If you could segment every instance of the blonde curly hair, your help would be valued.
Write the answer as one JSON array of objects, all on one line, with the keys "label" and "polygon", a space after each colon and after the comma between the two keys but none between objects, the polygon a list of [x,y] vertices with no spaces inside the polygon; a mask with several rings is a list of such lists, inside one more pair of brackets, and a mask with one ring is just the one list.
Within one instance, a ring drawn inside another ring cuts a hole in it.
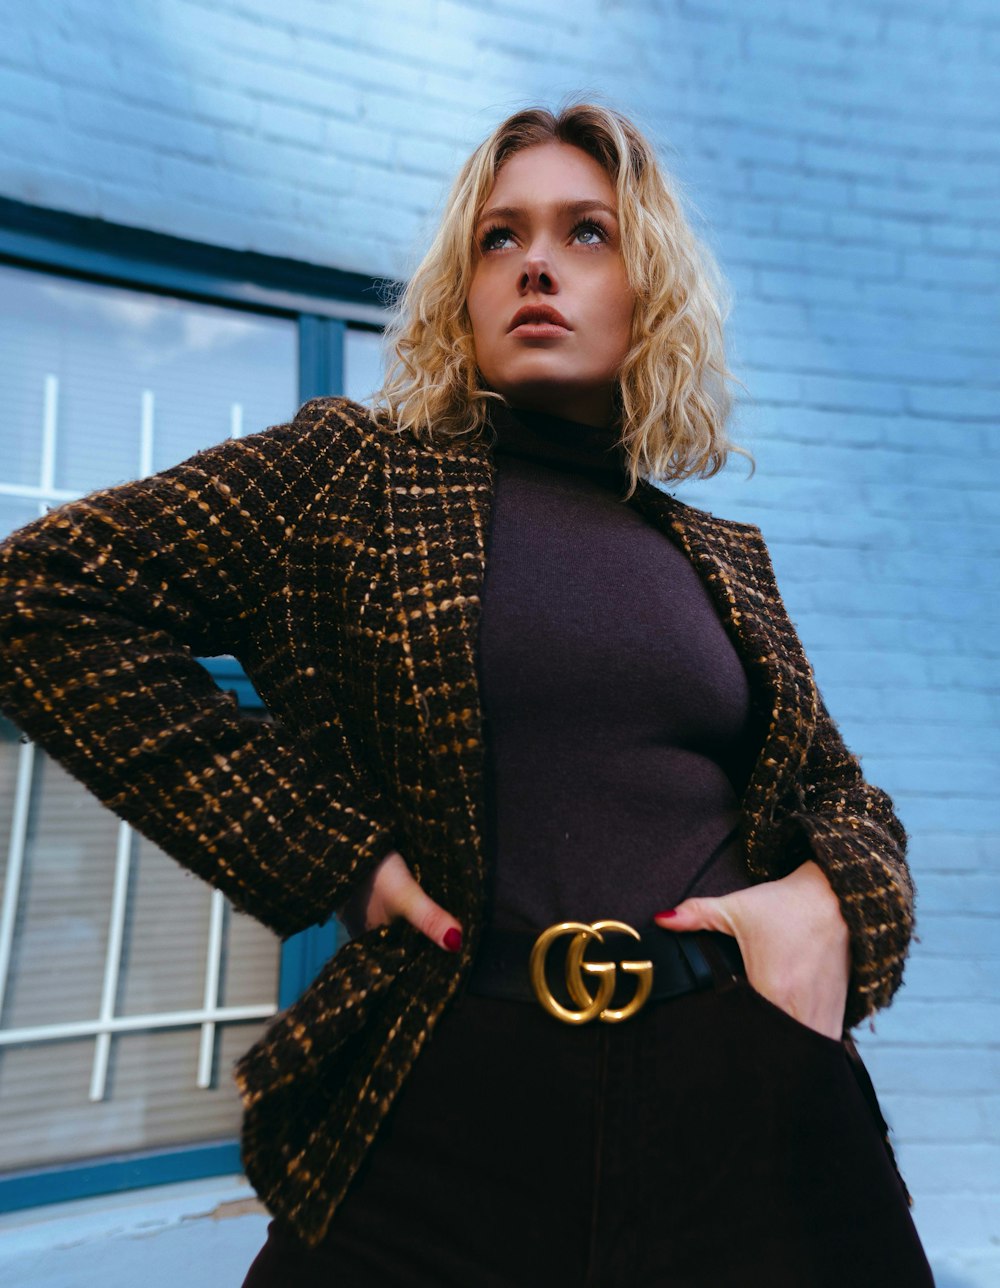
[{"label": "blonde curly hair", "polygon": [[467,301],[475,263],[477,221],[502,166],[516,151],[556,141],[580,148],[602,166],[616,189],[623,259],[636,299],[629,350],[621,367],[616,392],[617,420],[627,455],[631,497],[641,476],[666,482],[694,476],[710,478],[724,467],[730,451],[754,458],[728,438],[725,427],[734,403],[725,381],[740,383],[725,365],[723,325],[729,304],[714,255],[694,234],[650,144],[626,116],[596,103],[573,103],[554,113],[542,108],[522,109],[502,121],[468,158],[454,182],[433,244],[393,303],[383,342],[392,360],[381,388],[372,393],[370,415],[383,425],[432,445],[481,436],[488,419],[490,399],[506,403],[501,394],[487,388],[477,365]]}]

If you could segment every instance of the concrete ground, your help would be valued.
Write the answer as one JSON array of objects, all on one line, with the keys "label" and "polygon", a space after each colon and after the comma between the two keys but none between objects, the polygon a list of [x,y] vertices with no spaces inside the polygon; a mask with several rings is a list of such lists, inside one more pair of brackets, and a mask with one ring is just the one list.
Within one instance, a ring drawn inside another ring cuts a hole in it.
[{"label": "concrete ground", "polygon": [[0,1283],[12,1288],[156,1288],[239,1288],[251,1263],[265,1239],[268,1217],[243,1176],[231,1176],[132,1191],[0,1215]]},{"label": "concrete ground", "polygon": [[[251,1263],[265,1239],[268,1217],[244,1178],[238,1175],[132,1191],[0,1215],[0,1284],[14,1288],[179,1288],[239,1288]],[[1000,1284],[1000,1249],[986,1248],[976,1251],[952,1251],[927,1247],[939,1288],[998,1288]]]}]

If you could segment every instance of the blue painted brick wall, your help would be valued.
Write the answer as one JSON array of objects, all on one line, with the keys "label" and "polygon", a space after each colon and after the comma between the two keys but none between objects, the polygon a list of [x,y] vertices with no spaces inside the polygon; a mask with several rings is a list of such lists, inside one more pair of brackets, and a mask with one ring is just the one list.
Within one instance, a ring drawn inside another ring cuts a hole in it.
[{"label": "blue painted brick wall", "polygon": [[920,1228],[944,1284],[992,1283],[985,1263],[1000,1243],[1000,893],[996,641],[999,434],[996,343],[1000,290],[1000,175],[995,88],[1000,58],[1000,15],[993,0],[724,4],[722,0],[582,0],[569,7],[534,0],[334,3],[251,0],[21,0],[7,8],[0,50],[0,192],[14,198],[194,238],[382,275],[405,275],[419,259],[454,171],[469,149],[508,111],[573,92],[622,106],[658,139],[733,287],[732,363],[752,394],[738,409],[733,432],[757,454],[758,474],[747,484],[739,457],[722,476],[679,489],[694,504],[759,523],[770,544],[783,592],[832,711],[870,778],[890,791],[911,834],[920,933],[898,1001],[859,1037],[894,1129]]}]

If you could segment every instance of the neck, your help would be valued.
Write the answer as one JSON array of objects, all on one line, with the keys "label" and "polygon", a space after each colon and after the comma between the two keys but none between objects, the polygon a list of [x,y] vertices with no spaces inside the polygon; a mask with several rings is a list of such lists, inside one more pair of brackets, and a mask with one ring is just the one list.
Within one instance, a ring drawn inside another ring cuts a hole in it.
[{"label": "neck", "polygon": [[537,460],[551,467],[581,471],[618,487],[626,480],[626,455],[619,443],[619,427],[615,424],[595,426],[544,411],[491,403],[489,420],[496,435],[494,450],[499,453]]},{"label": "neck", "polygon": [[582,398],[576,393],[547,388],[538,400],[520,401],[515,402],[510,396],[505,395],[508,407],[515,413],[523,412],[550,416],[558,420],[564,420],[594,428],[610,427],[616,416],[613,396],[610,391],[605,394],[596,393]]}]

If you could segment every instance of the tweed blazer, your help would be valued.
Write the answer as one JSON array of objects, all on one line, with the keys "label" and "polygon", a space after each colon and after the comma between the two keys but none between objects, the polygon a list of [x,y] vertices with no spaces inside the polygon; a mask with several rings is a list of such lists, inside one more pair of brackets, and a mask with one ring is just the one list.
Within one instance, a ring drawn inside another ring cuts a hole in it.
[{"label": "tweed blazer", "polygon": [[[468,975],[483,924],[489,875],[484,856],[484,721],[476,666],[478,625],[495,479],[493,449],[485,439],[430,448],[344,397],[308,400],[291,421],[208,449],[152,477],[93,492],[25,525],[0,544],[0,709],[114,812],[283,938],[338,912],[390,848],[398,848],[427,892],[459,920],[464,929],[462,952],[449,955],[400,918],[349,941],[234,1067],[244,1106],[242,1145],[246,1174],[266,1204],[312,1246],[319,1241],[434,1026]],[[759,527],[713,516],[643,482],[630,503],[691,558],[745,667],[764,739],[740,804],[746,867],[754,880],[775,879],[814,857],[835,890],[851,935],[852,967],[844,1031],[888,1003],[899,986],[913,928],[914,893],[906,860],[907,835],[886,792],[868,783],[830,716],[782,599]],[[269,710],[264,720],[244,713],[194,659],[222,654],[238,658]]]}]

